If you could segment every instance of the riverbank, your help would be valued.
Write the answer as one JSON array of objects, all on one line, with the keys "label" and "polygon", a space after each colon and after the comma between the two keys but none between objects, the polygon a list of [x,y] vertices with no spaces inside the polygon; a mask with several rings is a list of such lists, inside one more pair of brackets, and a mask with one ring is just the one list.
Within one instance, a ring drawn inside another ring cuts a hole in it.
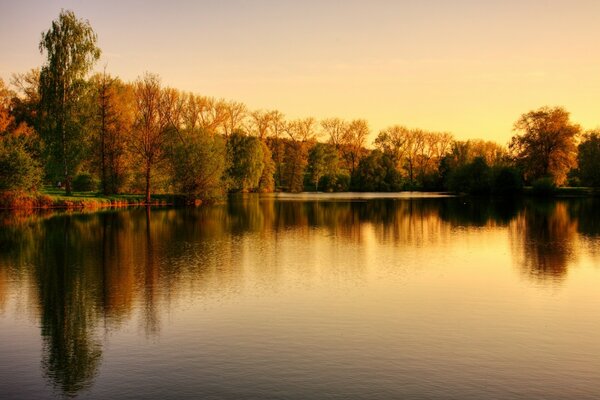
[{"label": "riverbank", "polygon": [[[151,205],[154,206],[169,206],[190,204],[182,196],[166,194],[153,195],[150,203],[146,202],[145,196],[137,194],[126,194],[105,196],[94,192],[75,192],[70,196],[65,195],[63,190],[46,188],[39,193],[9,192],[0,193],[0,209],[10,210],[31,209],[89,209],[116,208]],[[193,205],[199,205],[201,201],[196,201]]]},{"label": "riverbank", "polygon": [[561,187],[555,188],[552,192],[548,193],[541,194],[536,192],[533,187],[523,187],[523,195],[533,196],[562,197],[600,197],[600,190],[596,188],[586,187]]}]

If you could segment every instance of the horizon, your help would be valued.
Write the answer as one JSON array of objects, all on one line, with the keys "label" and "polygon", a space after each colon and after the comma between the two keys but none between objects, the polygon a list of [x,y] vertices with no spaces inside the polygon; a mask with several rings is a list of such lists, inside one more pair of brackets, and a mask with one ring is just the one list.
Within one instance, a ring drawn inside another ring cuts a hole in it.
[{"label": "horizon", "polygon": [[253,2],[239,0],[221,4],[214,2],[182,2],[174,6],[157,2],[101,3],[62,1],[43,2],[29,1],[3,5],[0,31],[7,40],[1,43],[0,77],[9,83],[11,75],[41,66],[43,59],[38,49],[39,38],[63,8],[73,10],[78,17],[89,21],[97,35],[103,53],[94,70],[99,71],[106,66],[108,72],[129,82],[148,72],[158,73],[165,85],[208,96],[241,101],[251,109],[278,109],[289,119],[307,117],[323,118],[366,119],[371,129],[369,148],[380,130],[393,125],[452,133],[458,140],[483,139],[506,145],[513,133],[513,124],[521,114],[543,106],[561,106],[571,113],[571,119],[587,130],[599,126],[596,97],[600,91],[600,58],[595,51],[600,35],[600,28],[594,23],[600,4],[589,1],[578,1],[576,6],[561,0],[541,5],[534,1],[502,3],[461,1],[452,5],[437,1],[393,3],[382,1],[363,6],[358,2]]}]

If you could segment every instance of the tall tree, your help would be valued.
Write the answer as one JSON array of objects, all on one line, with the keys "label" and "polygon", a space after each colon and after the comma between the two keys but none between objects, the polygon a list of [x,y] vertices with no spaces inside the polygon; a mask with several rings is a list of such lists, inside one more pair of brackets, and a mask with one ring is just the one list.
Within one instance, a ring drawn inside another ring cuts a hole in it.
[{"label": "tall tree", "polygon": [[100,171],[101,185],[104,194],[118,193],[122,187],[126,178],[127,161],[126,137],[133,123],[133,87],[123,83],[117,78],[113,78],[105,72],[93,76],[91,82],[95,90],[96,113],[95,118],[95,130],[93,152],[97,166]]},{"label": "tall tree", "polygon": [[550,177],[559,185],[565,182],[568,171],[576,166],[576,139],[581,130],[579,125],[572,123],[569,118],[569,114],[563,107],[542,107],[542,108],[523,114],[515,124],[514,129],[519,133],[513,137],[509,146],[518,164],[523,170],[526,180],[530,182],[543,177]]},{"label": "tall tree", "polygon": [[161,87],[160,78],[154,74],[148,73],[136,81],[134,91],[135,103],[135,118],[129,142],[132,150],[142,161],[145,179],[145,195],[147,204],[151,202],[151,187],[152,175],[157,164],[164,160],[167,154],[167,147],[170,141],[175,137],[176,127],[174,123],[175,119],[177,103],[176,99]]},{"label": "tall tree", "polygon": [[88,21],[78,19],[72,11],[63,10],[47,32],[43,33],[39,46],[40,52],[46,55],[46,61],[41,70],[40,79],[40,91],[41,107],[44,114],[42,133],[51,157],[59,166],[65,183],[66,193],[70,195],[72,176],[82,160],[82,144],[83,131],[81,102],[84,92],[85,78],[102,53],[96,45],[97,37]]}]

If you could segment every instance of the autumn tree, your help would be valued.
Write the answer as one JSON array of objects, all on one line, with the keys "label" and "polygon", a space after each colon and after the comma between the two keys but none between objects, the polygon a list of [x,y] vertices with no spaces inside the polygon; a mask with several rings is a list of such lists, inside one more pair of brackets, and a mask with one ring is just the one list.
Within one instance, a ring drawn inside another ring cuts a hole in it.
[{"label": "autumn tree", "polygon": [[246,105],[242,103],[233,101],[230,101],[219,104],[223,109],[224,116],[221,122],[222,133],[226,138],[237,131],[246,131],[246,120],[248,116],[248,111]]},{"label": "autumn tree", "polygon": [[51,159],[60,170],[60,174],[65,183],[66,193],[70,195],[72,178],[83,158],[82,145],[84,138],[84,127],[82,122],[85,112],[81,107],[84,93],[86,76],[100,56],[100,50],[96,45],[97,37],[88,21],[78,19],[72,11],[61,11],[57,20],[53,21],[50,29],[43,34],[39,44],[40,52],[46,55],[46,61],[40,72],[40,101],[43,114],[42,133]]},{"label": "autumn tree", "polygon": [[94,89],[94,95],[96,108],[94,130],[94,143],[93,150],[100,173],[101,188],[104,194],[119,193],[125,182],[129,165],[128,155],[126,143],[127,134],[131,129],[133,122],[133,90],[131,86],[125,84],[117,78],[112,77],[105,72],[96,75],[90,80]]},{"label": "autumn tree", "polygon": [[182,116],[183,124],[187,130],[200,130],[214,136],[218,129],[224,122],[227,117],[225,102],[214,98],[192,94],[187,94],[183,103]]},{"label": "autumn tree", "polygon": [[285,169],[284,173],[289,191],[294,192],[301,192],[304,187],[304,176],[308,160],[308,153],[309,147],[315,142],[317,133],[316,128],[316,121],[312,118],[307,118],[290,121],[287,125],[285,130],[289,139],[286,146]]},{"label": "autumn tree", "polygon": [[511,140],[509,147],[514,156],[517,163],[522,169],[527,181],[532,182],[543,177],[549,177],[558,185],[563,184],[570,169],[576,167],[576,140],[580,130],[580,126],[571,122],[569,118],[569,113],[562,107],[543,107],[542,108],[523,114],[515,124],[514,129],[518,132]]},{"label": "autumn tree", "polygon": [[151,202],[151,185],[152,175],[156,166],[166,157],[169,144],[176,135],[177,128],[176,123],[180,110],[176,109],[180,104],[175,93],[162,88],[160,78],[154,74],[147,73],[136,81],[134,87],[134,99],[135,103],[134,114],[134,120],[129,141],[129,146],[142,162],[145,180],[145,195],[147,204]]},{"label": "autumn tree", "polygon": [[341,146],[343,157],[346,162],[346,164],[351,175],[353,175],[362,157],[367,153],[365,148],[366,140],[370,132],[367,121],[363,119],[357,119],[348,123],[344,132],[342,146]]},{"label": "autumn tree", "polygon": [[274,110],[269,113],[269,129],[268,127],[269,137],[267,143],[271,152],[275,170],[274,181],[275,187],[281,187],[282,183],[283,168],[283,162],[285,151],[285,146],[282,138],[285,133],[287,125],[284,116],[281,112]]},{"label": "autumn tree", "polygon": [[38,162],[31,154],[27,146],[30,138],[35,132],[23,122],[17,124],[11,112],[11,105],[14,95],[7,87],[2,79],[0,79],[0,191],[16,190],[31,191],[36,191],[41,185],[42,172]]}]

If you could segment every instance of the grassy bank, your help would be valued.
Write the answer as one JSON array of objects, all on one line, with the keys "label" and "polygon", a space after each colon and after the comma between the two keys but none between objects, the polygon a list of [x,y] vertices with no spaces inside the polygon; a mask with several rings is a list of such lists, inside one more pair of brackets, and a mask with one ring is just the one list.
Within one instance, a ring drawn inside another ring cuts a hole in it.
[{"label": "grassy bank", "polygon": [[[0,209],[88,209],[111,208],[138,206],[147,206],[144,195],[132,194],[111,195],[107,196],[93,192],[75,192],[70,196],[65,195],[64,190],[46,187],[40,193],[10,192],[0,193]],[[185,200],[180,195],[153,195],[150,205],[160,206],[177,205],[186,204]]]}]

